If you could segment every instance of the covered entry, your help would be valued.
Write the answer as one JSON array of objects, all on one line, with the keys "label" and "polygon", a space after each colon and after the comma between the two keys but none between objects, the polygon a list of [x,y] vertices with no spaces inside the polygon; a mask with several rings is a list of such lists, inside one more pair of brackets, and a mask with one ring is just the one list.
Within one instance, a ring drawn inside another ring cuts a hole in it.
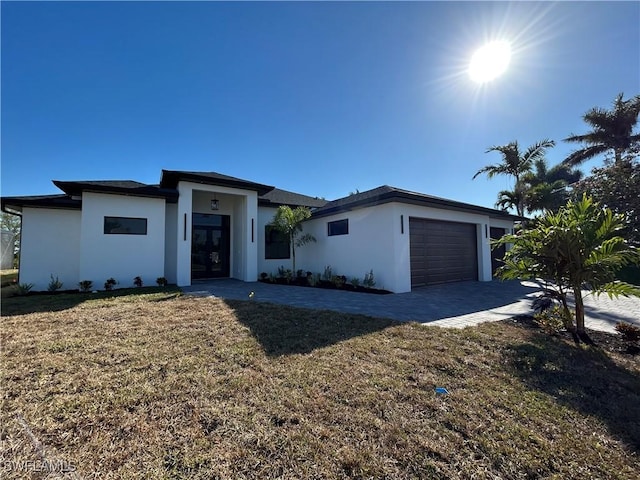
[{"label": "covered entry", "polygon": [[409,221],[410,237],[410,255],[411,283],[412,287],[441,283],[478,279],[478,262],[476,224],[423,219],[411,217]]},{"label": "covered entry", "polygon": [[230,217],[225,215],[193,213],[192,230],[191,270],[193,279],[229,277],[230,273]]}]

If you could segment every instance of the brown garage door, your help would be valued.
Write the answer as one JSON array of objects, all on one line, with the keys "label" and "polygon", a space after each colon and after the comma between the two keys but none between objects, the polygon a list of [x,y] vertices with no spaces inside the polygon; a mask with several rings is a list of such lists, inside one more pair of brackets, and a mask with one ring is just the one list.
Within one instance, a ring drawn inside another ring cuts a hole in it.
[{"label": "brown garage door", "polygon": [[478,276],[477,244],[476,237],[476,225],[472,224],[410,218],[409,224],[410,230],[410,249],[411,279],[412,287],[440,283],[470,280],[477,280]]}]

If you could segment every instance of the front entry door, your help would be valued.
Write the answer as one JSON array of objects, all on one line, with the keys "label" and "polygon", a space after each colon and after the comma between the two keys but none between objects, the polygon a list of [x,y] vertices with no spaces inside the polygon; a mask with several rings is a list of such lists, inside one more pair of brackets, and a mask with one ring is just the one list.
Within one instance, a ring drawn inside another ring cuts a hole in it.
[{"label": "front entry door", "polygon": [[230,271],[230,217],[225,215],[200,214],[194,213],[192,225],[192,279],[200,279],[224,277],[229,277]]}]

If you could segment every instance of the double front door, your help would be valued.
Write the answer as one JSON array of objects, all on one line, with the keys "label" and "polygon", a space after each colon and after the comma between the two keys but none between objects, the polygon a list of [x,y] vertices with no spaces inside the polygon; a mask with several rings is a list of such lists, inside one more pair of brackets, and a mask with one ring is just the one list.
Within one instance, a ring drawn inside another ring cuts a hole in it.
[{"label": "double front door", "polygon": [[194,212],[192,222],[192,279],[200,279],[224,277],[229,277],[230,273],[230,217],[226,215],[200,214]]}]

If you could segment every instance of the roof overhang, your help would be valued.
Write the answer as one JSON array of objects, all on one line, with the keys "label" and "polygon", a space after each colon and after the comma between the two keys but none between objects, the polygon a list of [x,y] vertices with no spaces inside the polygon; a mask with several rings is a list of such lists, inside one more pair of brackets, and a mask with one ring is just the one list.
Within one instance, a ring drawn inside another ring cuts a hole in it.
[{"label": "roof overhang", "polygon": [[178,196],[178,192],[174,189],[162,188],[157,186],[140,184],[140,186],[126,187],[128,186],[106,185],[102,185],[90,182],[66,181],[62,181],[54,180],[53,183],[69,196],[79,196],[84,192],[102,193],[141,197],[158,198],[163,198],[172,203],[177,202]]},{"label": "roof overhang", "polygon": [[211,185],[215,185],[254,191],[260,196],[272,191],[275,187],[224,175],[213,172],[190,172],[165,170],[163,169],[160,183],[160,187],[165,188],[175,189],[180,181],[185,181],[202,184]]},{"label": "roof overhang", "polygon": [[436,197],[428,196],[412,192],[393,189],[375,196],[365,198],[333,207],[324,207],[317,210],[312,213],[312,218],[319,218],[357,209],[395,202],[413,205],[436,208],[446,210],[485,215],[494,218],[515,221],[520,221],[525,220],[525,218],[497,210]]},{"label": "roof overhang", "polygon": [[35,196],[13,197],[3,197],[1,200],[1,208],[4,212],[18,215],[22,213],[23,208],[37,208],[60,209],[68,209],[77,210],[81,209],[82,204],[81,200],[72,199],[69,195],[49,195],[47,196]]}]

